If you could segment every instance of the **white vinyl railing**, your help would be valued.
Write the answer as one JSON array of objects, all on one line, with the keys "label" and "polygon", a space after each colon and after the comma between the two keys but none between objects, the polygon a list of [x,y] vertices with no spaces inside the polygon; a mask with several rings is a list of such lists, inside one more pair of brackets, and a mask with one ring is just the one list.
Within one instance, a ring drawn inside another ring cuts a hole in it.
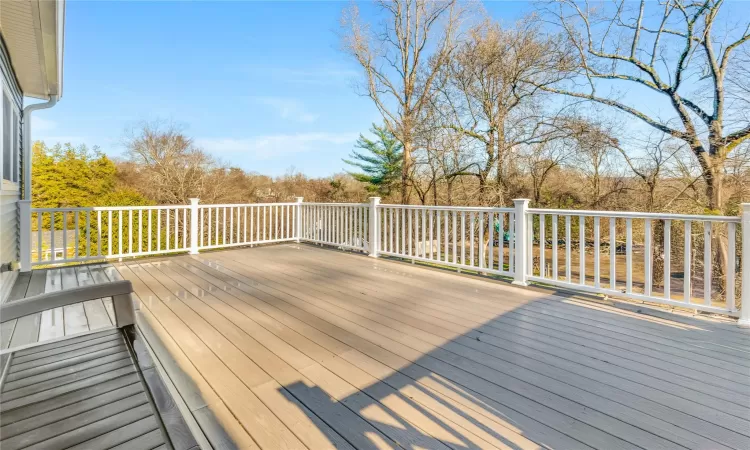
[{"label": "white vinyl railing", "polygon": [[[367,203],[303,203],[301,197],[292,203],[202,205],[194,198],[189,205],[74,208],[31,208],[28,201],[20,202],[22,271],[34,266],[184,252],[195,254],[201,250],[290,241],[302,241],[365,252],[374,257],[387,256],[513,278],[515,284],[541,283],[575,290],[629,298],[737,316],[743,325],[750,325],[750,308],[740,308],[741,300],[750,306],[750,271],[741,270],[750,259],[750,204],[742,204],[742,217],[684,215],[652,213],[531,209],[528,200],[515,200],[512,208],[460,207],[381,204],[375,196]],[[716,242],[725,262],[716,268]]]},{"label": "white vinyl railing", "polygon": [[300,239],[310,242],[335,246],[344,248],[369,251],[369,208],[367,204],[342,203],[304,203],[300,205],[301,217],[301,232]]},{"label": "white vinyl railing", "polygon": [[393,256],[495,274],[510,276],[514,275],[514,210],[510,208],[454,207],[423,207],[408,205],[384,205],[379,206],[379,225],[381,232],[379,236],[379,254]]},{"label": "white vinyl railing", "polygon": [[[527,241],[529,255],[527,271],[529,280],[581,290],[698,309],[721,313],[733,313],[737,311],[736,303],[737,233],[740,217],[586,211],[527,209],[527,226],[533,238]],[[713,250],[716,232],[726,240],[727,262],[722,283],[713,283],[712,269],[714,265]]]}]

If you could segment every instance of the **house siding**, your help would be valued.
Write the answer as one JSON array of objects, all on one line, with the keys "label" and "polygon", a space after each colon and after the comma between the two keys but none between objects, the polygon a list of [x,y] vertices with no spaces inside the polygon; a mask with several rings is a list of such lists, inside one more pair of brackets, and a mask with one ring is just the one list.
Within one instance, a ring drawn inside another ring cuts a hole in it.
[{"label": "house siding", "polygon": [[[23,155],[23,131],[20,123],[23,104],[23,95],[12,68],[5,44],[0,34],[0,74],[5,91],[9,94],[9,99],[16,112],[18,132],[16,137],[11,131],[11,139],[17,138],[18,149],[17,158],[13,166],[17,182],[13,183],[0,179],[0,266],[2,270],[0,274],[0,303],[4,299],[9,283],[12,283],[15,274],[7,272],[8,263],[19,260],[19,216],[18,203],[23,183],[22,169]],[[13,127],[14,116],[11,112],[11,127]]]}]

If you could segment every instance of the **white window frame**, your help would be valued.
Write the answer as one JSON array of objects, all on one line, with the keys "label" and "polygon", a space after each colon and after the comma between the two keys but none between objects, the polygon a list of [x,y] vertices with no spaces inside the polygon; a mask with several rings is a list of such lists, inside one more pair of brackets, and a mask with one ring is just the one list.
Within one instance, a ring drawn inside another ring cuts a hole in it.
[{"label": "white window frame", "polygon": [[[16,191],[20,190],[20,160],[21,152],[20,146],[21,128],[20,124],[21,112],[15,104],[13,97],[6,83],[3,79],[0,83],[0,185],[0,190],[7,191]],[[6,131],[4,128],[4,105],[3,96],[7,97],[9,101],[10,109],[9,115],[10,119],[10,127],[7,131],[10,135],[10,179],[5,179],[4,154],[5,151],[3,138]],[[17,120],[14,120],[14,111],[15,115]]]}]

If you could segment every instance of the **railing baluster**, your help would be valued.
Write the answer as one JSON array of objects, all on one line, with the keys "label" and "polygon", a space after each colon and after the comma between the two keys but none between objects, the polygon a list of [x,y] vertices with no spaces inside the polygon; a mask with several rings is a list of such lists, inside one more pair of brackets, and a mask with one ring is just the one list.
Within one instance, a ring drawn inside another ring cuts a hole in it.
[{"label": "railing baluster", "polygon": [[56,258],[55,239],[55,213],[54,211],[50,213],[51,218],[50,220],[51,232],[51,236],[50,240],[51,246],[50,251],[51,249],[51,260],[54,264]]},{"label": "railing baluster", "polygon": [[539,276],[544,278],[546,274],[546,239],[545,234],[546,222],[546,218],[545,214],[539,214],[539,262]]},{"label": "railing baluster", "polygon": [[118,210],[118,256],[121,256],[123,253],[123,240],[122,219],[122,210]]},{"label": "railing baluster", "polygon": [[485,262],[484,239],[484,212],[479,212],[478,225],[479,236],[478,239],[478,259],[479,257],[478,266],[480,269],[485,267]]},{"label": "railing baluster", "polygon": [[38,212],[37,215],[37,261],[42,263],[43,259],[43,212]]},{"label": "railing baluster", "polygon": [[727,232],[728,234],[728,254],[729,258],[727,272],[725,293],[726,299],[726,306],[729,311],[733,312],[737,311],[735,299],[735,292],[736,260],[737,256],[736,249],[736,223],[729,223]]},{"label": "railing baluster", "polygon": [[470,226],[470,266],[475,266],[474,253],[474,226],[475,222],[474,217],[474,212],[470,212],[469,218]]},{"label": "railing baluster", "polygon": [[465,266],[465,243],[466,239],[465,230],[465,212],[462,211],[461,214],[461,264]]},{"label": "railing baluster", "polygon": [[600,217],[596,216],[594,219],[594,227],[593,231],[594,235],[594,283],[595,288],[600,288]]},{"label": "railing baluster", "polygon": [[626,293],[628,294],[632,293],[632,282],[633,281],[632,272],[632,219],[627,217],[626,222]]},{"label": "railing baluster", "polygon": [[515,213],[509,213],[508,216],[509,241],[508,246],[508,251],[509,255],[508,260],[510,272],[513,272],[514,274],[517,269],[515,259],[516,246],[517,244],[515,235],[516,217]]},{"label": "railing baluster", "polygon": [[138,238],[139,242],[138,247],[138,253],[142,253],[142,240],[143,234],[142,211],[140,208],[138,211]]},{"label": "railing baluster", "polygon": [[170,221],[171,217],[170,216],[169,209],[164,209],[166,221],[165,226],[165,249],[166,251],[170,250],[170,234],[169,236],[170,230]]},{"label": "railing baluster", "polygon": [[155,251],[161,251],[161,222],[162,210],[160,209],[155,209],[154,211],[157,218],[156,235],[157,233],[157,243]]},{"label": "railing baluster", "polygon": [[[173,249],[176,250],[179,248],[179,211],[176,207],[173,211],[174,211],[174,222],[173,226],[174,238],[174,244]],[[169,209],[168,212],[169,214]]]},{"label": "railing baluster", "polygon": [[692,290],[691,283],[691,252],[692,238],[691,221],[687,219],[684,223],[684,252],[683,275],[683,301],[687,303],[691,303]]},{"label": "railing baluster", "polygon": [[444,228],[443,226],[444,232],[443,230],[444,236],[444,247],[443,245],[444,252],[444,256],[443,261],[448,263],[449,259],[449,249],[448,244],[449,246],[448,236],[449,230],[448,219],[448,215],[447,211],[443,211],[443,220]]},{"label": "railing baluster", "polygon": [[552,279],[558,280],[558,215],[551,215],[551,230],[552,250],[551,254],[552,262]]},{"label": "railing baluster", "polygon": [[441,260],[441,229],[440,211],[435,209],[436,232],[434,242],[435,240],[435,252],[437,260]]},{"label": "railing baluster", "polygon": [[204,247],[204,228],[205,212],[205,208],[199,208],[198,212],[199,216],[199,247]]},{"label": "railing baluster", "polygon": [[586,284],[586,269],[585,271],[586,263],[586,252],[585,229],[585,216],[579,216],[579,284],[584,285]]},{"label": "railing baluster", "polygon": [[568,283],[572,283],[572,276],[571,241],[571,218],[570,214],[565,216],[566,250],[565,262],[566,268],[566,280]]},{"label": "railing baluster", "polygon": [[148,215],[147,222],[148,230],[147,234],[148,244],[147,246],[149,254],[152,250],[152,223],[151,216],[152,210],[148,208]]},{"label": "railing baluster", "polygon": [[422,209],[421,220],[421,238],[422,236],[421,243],[421,257],[426,259],[427,255],[427,241],[426,234],[427,236],[426,219],[426,209]]},{"label": "railing baluster", "polygon": [[453,259],[453,263],[456,264],[457,262],[457,216],[454,210],[451,215],[452,217],[452,234],[453,240],[452,245]]},{"label": "railing baluster", "polygon": [[128,253],[133,253],[132,248],[132,210],[128,210]]},{"label": "railing baluster", "polygon": [[652,244],[651,219],[645,219],[644,224],[644,295],[651,296],[652,292],[652,265],[653,257]]},{"label": "railing baluster", "polygon": [[62,215],[62,222],[63,230],[62,228],[63,234],[62,232],[63,248],[63,261],[67,260],[67,212],[63,210]]},{"label": "railing baluster", "polygon": [[665,299],[670,300],[671,294],[671,220],[667,219],[664,222],[664,232],[663,236],[664,242],[664,288],[663,290]]},{"label": "railing baluster", "polygon": [[223,206],[222,219],[222,245],[226,245],[227,243],[227,208]]},{"label": "railing baluster", "polygon": [[102,236],[101,215],[101,211],[97,211],[97,256],[101,256],[102,254]]},{"label": "railing baluster", "polygon": [[504,218],[505,212],[499,212],[498,216],[498,269],[502,272],[508,272],[505,269],[505,244],[504,240],[505,234]]},{"label": "railing baluster", "polygon": [[183,245],[183,249],[187,248],[187,238],[189,226],[187,217],[187,213],[188,209],[184,207],[183,212],[183,225],[182,229]]},{"label": "railing baluster", "polygon": [[704,300],[706,306],[711,306],[712,298],[712,266],[711,243],[711,235],[712,223],[707,220],[704,224]]},{"label": "railing baluster", "polygon": [[610,289],[615,290],[617,289],[616,280],[616,259],[617,253],[616,230],[616,218],[610,216],[609,221],[609,229],[610,247],[609,276],[610,278],[609,283]]},{"label": "railing baluster", "polygon": [[75,228],[74,235],[74,259],[78,259],[78,251],[80,238],[79,235],[79,212],[75,210],[74,215],[74,224]]},{"label": "railing baluster", "polygon": [[112,238],[113,219],[113,215],[111,210],[109,210],[108,213],[108,256],[112,256],[113,243]]}]

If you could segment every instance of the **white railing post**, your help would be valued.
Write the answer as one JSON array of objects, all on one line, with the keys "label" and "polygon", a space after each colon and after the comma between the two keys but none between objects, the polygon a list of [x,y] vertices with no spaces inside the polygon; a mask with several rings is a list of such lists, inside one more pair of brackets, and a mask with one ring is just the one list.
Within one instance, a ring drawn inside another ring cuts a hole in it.
[{"label": "white railing post", "polygon": [[190,198],[190,254],[194,255],[199,253],[198,245],[199,221],[199,207],[198,209],[199,199],[197,198]]},{"label": "white railing post", "polygon": [[[743,203],[741,206],[741,224],[742,244],[741,267],[742,271],[741,280],[741,302],[740,317],[738,321],[739,326],[745,328],[750,328],[750,203]],[[733,255],[729,256],[734,260]],[[732,285],[730,288],[734,288]]]},{"label": "white railing post", "polygon": [[300,243],[302,235],[302,209],[303,197],[296,197],[296,203],[294,211],[295,217],[295,233],[296,243]]},{"label": "white railing post", "polygon": [[369,257],[378,257],[379,247],[379,238],[380,234],[379,227],[378,206],[380,203],[380,197],[369,197]]},{"label": "white railing post", "polygon": [[[18,200],[19,208],[20,242],[20,270],[23,272],[28,272],[32,270],[31,263],[31,200]],[[38,258],[42,258],[40,254]]]},{"label": "white railing post", "polygon": [[532,238],[529,232],[527,219],[529,199],[514,199],[515,213],[514,212],[515,230],[514,242],[515,254],[515,271],[513,284],[527,286],[528,266],[529,248],[527,241]]}]

